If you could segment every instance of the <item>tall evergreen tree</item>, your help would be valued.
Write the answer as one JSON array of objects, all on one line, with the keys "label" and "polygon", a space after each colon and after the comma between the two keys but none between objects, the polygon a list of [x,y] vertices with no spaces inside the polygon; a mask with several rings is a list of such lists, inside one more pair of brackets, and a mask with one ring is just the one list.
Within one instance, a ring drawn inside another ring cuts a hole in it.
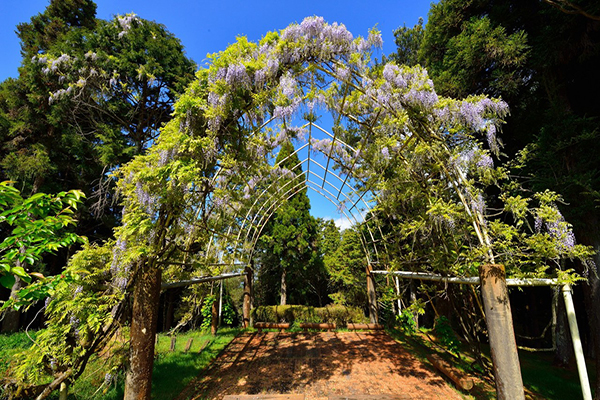
[{"label": "tall evergreen tree", "polygon": [[[114,181],[109,172],[144,151],[158,133],[158,129],[170,119],[175,98],[194,77],[195,64],[185,56],[181,43],[163,25],[141,19],[134,15],[118,16],[109,22],[95,18],[96,6],[92,0],[52,0],[44,12],[31,18],[30,22],[20,24],[17,29],[23,58],[17,79],[8,79],[0,84],[0,180],[16,180],[23,194],[33,194],[38,192],[55,193],[80,188],[86,195],[87,201],[80,209],[78,232],[96,242],[108,238],[120,218],[120,208],[116,206],[113,189]],[[57,273],[66,262],[66,253],[52,259],[48,272]]]},{"label": "tall evergreen tree", "polygon": [[110,21],[95,19],[95,4],[89,0],[52,0],[46,10],[18,26],[23,58],[18,79],[9,79],[0,85],[0,160],[2,179],[18,180],[25,193],[41,191],[52,193],[75,188],[82,189],[89,199],[83,215],[82,233],[93,239],[105,239],[119,218],[118,209],[114,207],[110,171],[143,151],[157,135],[160,127],[169,120],[175,98],[193,78],[195,64],[185,56],[181,43],[161,25],[132,15],[118,16]]},{"label": "tall evergreen tree", "polygon": [[[260,239],[262,251],[259,279],[264,301],[273,302],[277,301],[283,306],[289,302],[300,304],[317,304],[323,301],[324,276],[316,247],[318,239],[317,222],[310,214],[310,201],[308,197],[304,174],[298,157],[291,142],[286,141],[282,146],[276,160],[276,164],[288,177],[281,180],[282,186],[282,203],[268,222],[263,234]],[[274,292],[272,288],[279,287],[279,293]],[[278,280],[278,286],[273,280]]]},{"label": "tall evergreen tree", "polygon": [[330,297],[337,303],[359,307],[367,310],[366,275],[366,258],[360,237],[359,231],[355,228],[351,228],[343,231],[338,239],[338,244],[336,248],[330,250],[325,256],[324,261],[329,279],[329,288],[331,292]]}]

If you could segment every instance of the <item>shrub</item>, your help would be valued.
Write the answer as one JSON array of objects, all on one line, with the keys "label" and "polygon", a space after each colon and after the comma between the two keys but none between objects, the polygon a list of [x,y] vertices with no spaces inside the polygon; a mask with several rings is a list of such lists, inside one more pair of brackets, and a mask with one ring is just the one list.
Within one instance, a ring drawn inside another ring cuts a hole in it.
[{"label": "shrub", "polygon": [[280,323],[278,322],[301,323],[334,323],[338,326],[344,326],[350,323],[364,323],[368,322],[368,318],[364,315],[363,311],[359,308],[340,305],[329,305],[325,307],[315,307],[296,305],[286,305],[282,306],[261,306],[251,310],[254,321]]},{"label": "shrub", "polygon": [[450,351],[456,353],[458,353],[460,342],[452,328],[449,320],[445,316],[441,316],[436,319],[434,326],[434,331],[440,343]]}]

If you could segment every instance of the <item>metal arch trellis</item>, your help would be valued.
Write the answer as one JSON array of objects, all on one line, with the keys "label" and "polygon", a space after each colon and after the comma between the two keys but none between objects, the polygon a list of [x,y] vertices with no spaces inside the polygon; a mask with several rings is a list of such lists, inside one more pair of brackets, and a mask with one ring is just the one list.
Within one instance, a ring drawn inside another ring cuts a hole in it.
[{"label": "metal arch trellis", "polygon": [[[316,151],[312,146],[312,131],[313,127],[331,138],[332,144],[336,142],[354,154],[360,151],[343,141],[336,133],[332,133],[313,122],[307,122],[300,129],[309,128],[309,138],[308,142],[297,148],[285,159],[299,154],[302,150],[307,149],[306,156],[289,171],[296,172],[305,166],[305,179],[289,187],[293,181],[289,180],[281,184],[285,176],[279,176],[255,195],[252,203],[243,215],[236,212],[234,219],[240,221],[238,226],[231,225],[223,237],[228,238],[236,237],[231,246],[238,255],[234,257],[237,261],[244,260],[241,264],[246,264],[252,256],[255,245],[267,221],[282,204],[305,187],[316,192],[330,202],[338,207],[338,211],[354,224],[358,224],[365,219],[363,214],[351,211],[361,209],[364,214],[372,211],[372,207],[365,198],[367,190],[362,193],[352,184],[350,180],[358,180],[361,184],[366,185],[365,181],[359,177],[353,176],[355,162],[345,174],[345,178],[340,176],[331,170],[332,166],[333,154],[331,150],[326,154],[320,150],[319,153],[326,156],[327,162],[325,167],[311,155]],[[368,238],[363,230],[359,230],[361,241],[369,264],[377,263],[379,256],[374,233],[370,224],[365,224],[365,228]],[[214,237],[210,242],[205,253],[207,258],[211,253],[211,248],[217,243]],[[255,134],[275,119],[271,118],[255,130]],[[222,171],[218,170],[212,180],[215,183]],[[371,200],[376,199],[376,194],[371,191]],[[321,184],[315,181],[311,177],[322,180]],[[231,235],[236,229],[238,234]],[[315,173],[319,170],[323,175]],[[359,198],[352,198],[355,194]],[[350,206],[344,207],[347,202]],[[332,189],[327,189],[326,184]],[[380,232],[381,228],[377,226]]]}]

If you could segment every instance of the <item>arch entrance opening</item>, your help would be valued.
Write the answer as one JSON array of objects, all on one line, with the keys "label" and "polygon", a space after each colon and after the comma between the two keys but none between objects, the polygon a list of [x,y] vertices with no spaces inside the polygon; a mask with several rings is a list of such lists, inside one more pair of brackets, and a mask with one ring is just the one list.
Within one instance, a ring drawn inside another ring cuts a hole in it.
[{"label": "arch entrance opening", "polygon": [[[222,273],[222,265],[250,264],[263,228],[280,205],[306,187],[343,206],[343,213],[363,224],[361,241],[369,262],[395,269],[404,264],[440,270],[449,275],[478,276],[478,266],[505,263],[515,268],[546,265],[571,254],[571,248],[554,244],[563,238],[558,233],[538,236],[534,240],[551,240],[554,253],[537,256],[532,265],[525,262],[535,250],[524,231],[527,217],[548,215],[528,208],[535,201],[539,210],[551,211],[554,199],[543,195],[526,200],[507,191],[493,198],[503,206],[495,218],[486,212],[486,188],[493,185],[515,191],[517,186],[500,186],[500,180],[510,180],[505,171],[493,167],[492,156],[500,151],[496,133],[508,111],[505,102],[481,96],[458,100],[439,96],[423,68],[373,63],[370,56],[382,40],[374,29],[366,38],[354,37],[342,24],[327,24],[321,17],[310,17],[277,33],[269,33],[257,44],[242,38],[213,58],[178,102],[172,119],[148,153],[122,168],[120,185],[125,197],[124,228],[118,232],[119,239],[134,244],[128,251],[135,255],[134,314],[131,331],[132,349],[152,349],[145,322],[155,320],[156,304],[147,302],[148,294],[160,291],[160,279],[175,277],[182,269],[203,266],[208,273]],[[524,398],[515,349],[508,358],[508,376],[496,378],[511,383],[507,399]],[[299,162],[287,168],[275,159],[280,147],[291,140],[301,143],[291,154],[298,156]],[[141,369],[128,375],[128,391],[148,390],[148,376],[140,380]],[[321,128],[320,112],[330,114],[331,132]],[[144,365],[151,364],[153,354],[137,353]],[[511,213],[514,225],[497,217],[503,212]],[[505,332],[515,348],[512,330]],[[177,268],[162,270],[166,264]]]}]

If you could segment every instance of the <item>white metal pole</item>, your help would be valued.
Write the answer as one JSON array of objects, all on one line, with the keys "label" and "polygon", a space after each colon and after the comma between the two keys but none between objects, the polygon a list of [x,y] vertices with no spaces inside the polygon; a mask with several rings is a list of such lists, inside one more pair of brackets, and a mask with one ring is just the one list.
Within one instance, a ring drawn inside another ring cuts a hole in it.
[{"label": "white metal pole", "polygon": [[222,310],[223,294],[223,280],[221,280],[220,293],[219,303],[218,320],[218,324],[220,327],[221,323]]},{"label": "white metal pole", "polygon": [[581,386],[584,400],[592,400],[592,396],[582,347],[576,319],[575,310],[572,298],[572,290],[569,284],[565,284],[562,288],[566,311],[576,359]]},{"label": "white metal pole", "polygon": [[395,276],[394,278],[395,282],[396,290],[398,298],[397,299],[398,315],[401,315],[402,309],[401,303],[400,292],[399,280],[398,276]]}]

